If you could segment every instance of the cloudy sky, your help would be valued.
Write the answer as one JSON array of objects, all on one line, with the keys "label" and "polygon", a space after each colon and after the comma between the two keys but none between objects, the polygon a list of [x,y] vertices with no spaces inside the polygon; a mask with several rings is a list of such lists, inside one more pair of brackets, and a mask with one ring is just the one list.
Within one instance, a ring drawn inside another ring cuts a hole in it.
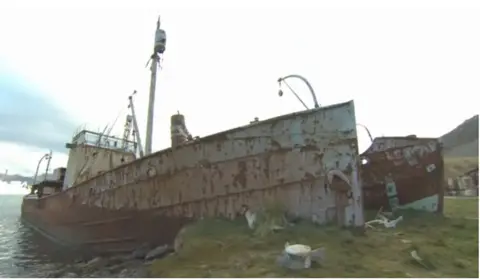
[{"label": "cloudy sky", "polygon": [[[149,78],[149,72],[145,65],[151,53],[157,15],[161,14],[163,28],[167,33],[167,47],[157,85],[153,149],[158,150],[169,146],[169,117],[178,110],[186,116],[187,126],[192,134],[202,136],[248,123],[256,117],[264,119],[304,108],[286,88],[284,97],[278,98],[277,77],[295,73],[303,75],[311,82],[322,106],[355,99],[357,121],[368,126],[374,136],[415,134],[419,136],[438,137],[478,112],[478,104],[474,101],[480,90],[480,22],[478,1],[362,1],[362,6],[355,1],[196,1],[18,1],[0,3],[0,170],[8,168],[10,173],[33,173],[39,158],[51,148],[54,153],[52,168],[66,164],[65,144],[79,126],[84,125],[93,130],[102,129],[120,114],[114,132],[120,135],[127,110],[128,95],[134,90],[138,91],[135,102],[141,133],[145,134]],[[290,82],[309,106],[313,106],[308,90],[302,83]],[[369,143],[366,133],[359,127],[360,149],[365,150]]]}]

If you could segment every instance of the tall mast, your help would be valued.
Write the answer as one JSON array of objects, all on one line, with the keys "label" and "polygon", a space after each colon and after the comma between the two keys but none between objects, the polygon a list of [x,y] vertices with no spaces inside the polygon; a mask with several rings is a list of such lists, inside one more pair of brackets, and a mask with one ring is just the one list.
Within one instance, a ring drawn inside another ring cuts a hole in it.
[{"label": "tall mast", "polygon": [[144,155],[140,134],[138,127],[135,111],[133,101],[133,95],[136,94],[136,90],[135,90],[132,95],[129,96],[129,108],[131,109],[133,121],[134,129],[134,136],[137,143],[140,156],[141,157],[145,156]]},{"label": "tall mast", "polygon": [[166,38],[166,34],[164,30],[160,29],[160,16],[157,21],[157,26],[155,34],[155,38],[154,47],[153,53],[151,57],[152,62],[150,67],[151,75],[148,110],[147,123],[146,134],[145,151],[145,155],[151,154],[152,150],[153,118],[154,120],[154,108],[155,94],[156,84],[157,68],[159,64],[160,57],[165,50]]}]

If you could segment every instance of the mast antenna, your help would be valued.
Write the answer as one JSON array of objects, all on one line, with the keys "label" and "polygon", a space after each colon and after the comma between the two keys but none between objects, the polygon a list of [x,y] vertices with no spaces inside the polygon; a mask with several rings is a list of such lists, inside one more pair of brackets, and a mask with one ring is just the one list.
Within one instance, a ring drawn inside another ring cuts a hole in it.
[{"label": "mast antenna", "polygon": [[145,155],[151,154],[152,150],[153,118],[154,120],[154,107],[156,84],[157,69],[160,65],[160,59],[165,51],[166,41],[166,32],[160,28],[160,15],[157,21],[157,27],[155,31],[155,36],[153,52],[150,59],[151,61],[150,72],[151,70],[151,76],[149,98],[148,108],[147,125],[146,132],[145,151]]}]

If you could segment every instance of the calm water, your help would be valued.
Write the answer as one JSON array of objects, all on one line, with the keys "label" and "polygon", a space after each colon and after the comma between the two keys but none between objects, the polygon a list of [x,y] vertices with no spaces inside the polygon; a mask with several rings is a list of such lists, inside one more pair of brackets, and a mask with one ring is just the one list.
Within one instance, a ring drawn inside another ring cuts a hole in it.
[{"label": "calm water", "polygon": [[5,277],[39,277],[47,275],[49,271],[55,270],[72,261],[78,257],[72,252],[60,247],[29,228],[22,224],[20,217],[22,199],[22,195],[0,194],[0,278]]}]

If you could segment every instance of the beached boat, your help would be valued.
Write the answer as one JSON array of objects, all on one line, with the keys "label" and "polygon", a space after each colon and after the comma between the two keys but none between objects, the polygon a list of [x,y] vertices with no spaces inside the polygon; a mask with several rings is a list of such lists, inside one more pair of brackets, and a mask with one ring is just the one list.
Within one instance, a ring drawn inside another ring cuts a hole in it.
[{"label": "beached boat", "polygon": [[[173,115],[171,119],[171,147],[151,154],[151,133],[153,122],[153,105],[150,101],[145,156],[138,135],[135,142],[82,129],[67,145],[69,156],[66,169],[57,169],[55,179],[34,184],[32,193],[23,197],[22,218],[29,225],[58,243],[101,252],[120,252],[131,251],[147,243],[153,246],[171,243],[184,224],[196,219],[211,217],[234,218],[246,208],[256,211],[270,203],[282,204],[289,214],[321,224],[333,221],[340,226],[364,227],[364,198],[362,192],[362,183],[369,191],[365,199],[370,206],[389,204],[388,196],[377,197],[372,192],[382,194],[394,181],[399,199],[398,204],[402,205],[434,195],[438,190],[437,186],[427,191],[412,189],[408,177],[415,174],[417,180],[435,174],[428,183],[434,184],[444,169],[441,160],[437,158],[439,150],[437,144],[426,145],[437,150],[415,164],[407,155],[417,155],[418,150],[407,152],[407,147],[423,147],[422,139],[394,140],[376,139],[371,148],[359,157],[354,101],[319,107],[314,94],[315,108],[260,121],[256,120],[246,125],[200,138],[194,138],[187,132],[184,115]],[[151,101],[154,96],[157,54],[164,51],[165,34],[161,32],[152,61]],[[131,101],[134,129],[138,131]],[[368,165],[361,166],[361,157],[369,161]],[[401,196],[404,190],[415,196]],[[392,148],[405,150],[400,155]],[[409,164],[401,161],[405,156]],[[289,75],[301,79],[299,75]],[[421,189],[430,185],[416,187]]]},{"label": "beached boat", "polygon": [[[342,226],[362,226],[364,222],[358,168],[358,153],[354,102],[350,101],[320,108],[314,95],[315,108],[260,121],[256,120],[247,125],[201,138],[192,138],[187,131],[184,117],[178,114],[171,117],[171,148],[151,154],[151,133],[153,122],[153,102],[149,103],[149,117],[147,121],[147,137],[144,157],[140,147],[140,158],[135,151],[141,143],[84,130],[78,133],[67,146],[69,150],[69,157],[66,169],[57,170],[56,180],[34,184],[33,193],[23,197],[22,216],[26,223],[59,243],[105,252],[130,251],[147,242],[153,245],[170,243],[184,224],[196,218],[221,216],[233,218],[246,206],[254,211],[271,202],[281,203],[290,214],[324,223],[333,219]],[[151,101],[155,93],[156,70],[159,56],[165,49],[166,36],[158,20],[152,66]],[[136,132],[136,123],[132,102],[130,102]],[[290,77],[303,78],[297,74]]]},{"label": "beached boat", "polygon": [[68,144],[70,151],[64,181],[58,180],[56,191],[43,196],[27,195],[23,201],[22,216],[27,223],[58,242],[70,245],[83,246],[99,251],[125,251],[132,250],[144,243],[160,244],[172,242],[179,229],[191,219],[216,216],[235,217],[244,204],[253,210],[273,201],[282,203],[290,213],[322,223],[336,219],[341,225],[362,226],[364,222],[358,171],[358,155],[354,105],[352,101],[336,105],[303,111],[257,122],[213,135],[180,143],[172,136],[173,147],[138,159],[132,151],[96,144],[116,140],[108,138],[103,141],[97,141],[103,135],[83,130]]}]

